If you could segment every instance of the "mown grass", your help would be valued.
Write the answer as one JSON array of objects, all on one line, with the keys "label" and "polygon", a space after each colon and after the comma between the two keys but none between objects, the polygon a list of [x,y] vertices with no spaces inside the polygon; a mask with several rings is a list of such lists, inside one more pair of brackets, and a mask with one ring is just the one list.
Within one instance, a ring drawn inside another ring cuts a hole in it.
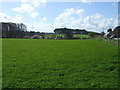
[{"label": "mown grass", "polygon": [[89,35],[85,35],[79,34],[73,34],[73,37],[76,38],[89,38]]},{"label": "mown grass", "polygon": [[[89,38],[89,35],[77,34],[73,34],[73,38]],[[65,38],[65,34],[57,34],[55,35],[45,35],[46,38],[55,38],[57,36],[62,36],[60,37]]]},{"label": "mown grass", "polygon": [[57,36],[55,35],[45,35],[45,38],[55,38]]},{"label": "mown grass", "polygon": [[117,88],[118,86],[118,62],[118,53],[117,46],[113,44],[110,43],[97,40],[52,40],[20,39],[3,39],[3,64],[2,62],[3,70],[3,88]]}]

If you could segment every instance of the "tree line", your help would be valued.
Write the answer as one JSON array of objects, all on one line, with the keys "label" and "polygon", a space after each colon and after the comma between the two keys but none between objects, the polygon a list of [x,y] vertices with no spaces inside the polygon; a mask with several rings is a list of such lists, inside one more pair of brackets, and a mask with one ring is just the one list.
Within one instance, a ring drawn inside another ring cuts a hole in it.
[{"label": "tree line", "polygon": [[1,27],[2,31],[2,38],[23,38],[25,35],[27,31],[27,29],[26,25],[25,25],[22,23],[10,23],[12,22],[8,23],[1,22],[0,25],[1,23],[2,29]]},{"label": "tree line", "polygon": [[43,33],[31,31],[27,31],[27,26],[25,24],[21,23],[14,23],[10,22],[4,23],[6,22],[0,22],[0,28],[1,26],[0,30],[2,31],[2,38],[25,38],[26,36],[30,37],[36,34],[38,34],[42,36],[45,34]]},{"label": "tree line", "polygon": [[[21,23],[14,23],[10,22],[6,23],[5,22],[1,22],[0,25],[2,28],[0,28],[2,31],[2,38],[19,38],[32,37],[34,35],[38,35],[42,37],[43,40],[45,38],[45,34],[49,34],[50,33],[39,32],[31,31],[27,31],[27,26],[25,24]],[[61,28],[56,28],[54,31],[55,34],[64,34],[66,39],[73,39],[73,34],[85,34],[90,36],[93,37],[96,35],[99,35],[104,36],[105,34],[105,32],[98,33],[94,32],[90,32],[84,29],[77,29]],[[107,33],[107,37],[112,37],[110,36],[119,37],[120,39],[120,26],[117,26],[113,31],[111,28],[107,30],[108,34]]]}]

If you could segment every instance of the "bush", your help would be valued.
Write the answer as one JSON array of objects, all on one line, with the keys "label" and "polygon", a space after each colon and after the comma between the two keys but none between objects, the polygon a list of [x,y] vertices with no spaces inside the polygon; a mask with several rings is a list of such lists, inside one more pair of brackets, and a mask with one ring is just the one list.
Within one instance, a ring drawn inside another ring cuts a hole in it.
[{"label": "bush", "polygon": [[65,35],[65,39],[72,39],[73,37],[74,36],[70,33],[66,33]]},{"label": "bush", "polygon": [[95,36],[93,32],[91,32],[90,34],[89,32],[89,37],[90,37],[94,38]]}]

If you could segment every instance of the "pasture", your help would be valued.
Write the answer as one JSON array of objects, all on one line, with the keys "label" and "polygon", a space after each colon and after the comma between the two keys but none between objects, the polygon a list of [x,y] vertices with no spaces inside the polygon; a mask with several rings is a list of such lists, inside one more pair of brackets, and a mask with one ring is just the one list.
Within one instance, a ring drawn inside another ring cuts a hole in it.
[{"label": "pasture", "polygon": [[107,42],[96,40],[92,40],[88,39],[84,40],[50,40],[28,39],[3,39],[2,42],[3,43],[2,52],[3,56],[2,57],[2,70],[3,88],[117,88],[118,86],[118,62],[118,52],[118,46]]},{"label": "pasture", "polygon": [[[82,34],[84,35],[78,34],[72,34],[73,36],[73,38],[82,38],[80,39],[85,38],[89,38],[89,35],[86,35]],[[45,35],[45,38],[55,38],[57,36],[62,36],[60,37],[65,38],[65,34],[58,34],[56,35]]]}]

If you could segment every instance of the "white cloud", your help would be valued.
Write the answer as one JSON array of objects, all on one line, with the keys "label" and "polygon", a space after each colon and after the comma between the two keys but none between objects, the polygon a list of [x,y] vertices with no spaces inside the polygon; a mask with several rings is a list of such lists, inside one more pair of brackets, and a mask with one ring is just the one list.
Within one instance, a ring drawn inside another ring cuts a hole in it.
[{"label": "white cloud", "polygon": [[41,22],[34,22],[30,24],[27,24],[28,27],[27,27],[29,31],[33,31],[46,32],[53,32],[54,28],[52,24]]},{"label": "white cloud", "polygon": [[53,25],[53,24],[45,22],[47,21],[47,18],[45,17],[41,17],[39,21],[38,22],[28,23],[27,25],[28,31],[33,31],[46,32],[53,32],[54,28],[55,29]]},{"label": "white cloud", "polygon": [[18,14],[14,17],[12,17],[12,22],[17,23],[25,23],[25,22],[22,15]]},{"label": "white cloud", "polygon": [[64,13],[68,14],[69,15],[74,14],[72,13],[76,13],[75,12],[74,8],[67,8]]},{"label": "white cloud", "polygon": [[29,13],[29,14],[32,18],[36,18],[37,15],[38,17],[38,12],[35,11],[35,7],[34,6],[30,4],[25,2],[26,3],[22,3],[20,7],[13,8],[13,12],[14,11],[21,13],[25,13],[25,12]]},{"label": "white cloud", "polygon": [[[93,0],[82,0],[80,1],[84,4],[92,5],[94,2]],[[96,1],[97,1],[98,0],[96,0]]]},{"label": "white cloud", "polygon": [[[98,13],[94,14],[96,15],[86,16],[84,15],[85,11],[84,9],[74,10],[76,9],[71,8],[69,9],[67,9],[57,17],[56,16],[56,20],[54,24],[55,27],[60,27],[75,28],[81,28],[86,29],[90,31],[102,32],[104,27],[105,31],[106,30],[110,28],[114,28],[118,25],[117,23],[117,19],[115,20],[112,18],[106,18],[102,15]],[[73,15],[75,14],[79,16],[77,18]],[[82,17],[78,15],[81,14],[82,16]]]},{"label": "white cloud", "polygon": [[14,17],[12,17],[4,13],[0,13],[0,22],[7,22],[20,23],[25,23],[23,19],[23,16],[19,14],[18,14]]},{"label": "white cloud", "polygon": [[80,1],[84,3],[93,2],[91,0],[82,0]]},{"label": "white cloud", "polygon": [[[85,29],[89,31],[91,31],[102,32],[104,27],[104,30],[106,30],[110,28],[114,29],[118,24],[118,21],[116,17],[116,19],[110,18],[105,18],[102,14],[98,13],[88,16],[85,16],[87,12],[82,8],[80,9],[68,8],[66,9],[60,14],[55,18],[55,22],[53,23],[47,23],[47,18],[45,17],[41,17],[38,22],[28,23],[30,22],[26,23],[25,22],[23,18],[24,18],[23,16],[19,14],[14,17],[8,15],[4,13],[0,13],[0,21],[3,22],[10,22],[25,23],[23,24],[27,25],[28,31],[32,30],[32,31],[49,32],[54,32],[52,31],[56,28],[62,28],[64,27],[76,29],[76,28],[81,29]],[[30,13],[31,17],[36,18],[38,16],[38,12],[35,12],[35,10],[32,11],[27,13]],[[26,10],[25,12],[27,12]]]},{"label": "white cloud", "polygon": [[65,22],[67,20],[68,22],[69,18],[69,17],[71,17],[71,15],[75,13],[75,10],[73,8],[69,8],[67,9],[56,18],[56,22]]},{"label": "white cloud", "polygon": [[80,9],[75,12],[80,15],[85,13],[85,10],[84,9]]},{"label": "white cloud", "polygon": [[47,0],[43,0],[40,2],[45,3],[47,2]]},{"label": "white cloud", "polygon": [[32,18],[36,18],[38,15],[38,13],[37,12],[33,12],[30,14]]},{"label": "white cloud", "polygon": [[34,7],[38,7],[40,4],[40,0],[32,0],[32,4]]},{"label": "white cloud", "polygon": [[23,19],[23,15],[18,14],[15,16],[16,17],[11,20],[15,23],[25,23]]},{"label": "white cloud", "polygon": [[46,17],[42,17],[41,20],[41,22],[46,22],[47,20],[47,18]]},{"label": "white cloud", "polygon": [[[79,9],[75,10],[74,8],[69,8],[65,9],[65,11],[59,15],[58,16],[56,19],[56,22],[60,22],[64,21],[64,22],[68,21],[72,22],[72,21],[75,17],[74,16],[75,14],[80,16],[84,14],[85,12],[85,10],[83,9]],[[69,19],[70,17],[71,19],[72,20]]]},{"label": "white cloud", "polygon": [[39,5],[36,3],[46,3],[48,1],[44,0],[21,0],[22,3],[31,2],[35,5],[35,4]]},{"label": "white cloud", "polygon": [[21,6],[19,7],[12,8],[14,9],[12,10],[20,13],[25,13],[25,12],[29,13],[29,14],[32,18],[36,18],[34,17],[38,16],[38,12],[35,11],[37,7],[41,6],[45,6],[46,4],[46,0],[21,0]]},{"label": "white cloud", "polygon": [[27,2],[31,2],[33,0],[21,0],[21,2],[24,2],[22,3]]},{"label": "white cloud", "polygon": [[0,22],[9,22],[11,19],[12,18],[4,13],[0,13]]},{"label": "white cloud", "polygon": [[46,0],[32,0],[31,3],[35,8],[40,7],[38,6],[44,7],[42,6],[46,6],[46,2],[47,4]]},{"label": "white cloud", "polygon": [[116,8],[117,6],[118,8],[118,3],[112,3],[112,6]]},{"label": "white cloud", "polygon": [[[35,22],[31,23],[27,22],[27,24],[24,20],[24,19],[23,15],[17,14],[17,15],[13,17],[8,15],[4,13],[0,13],[0,22],[7,22],[20,23],[24,23],[27,27],[28,31],[34,31],[47,32],[53,32],[54,28],[52,24],[48,23],[46,23],[47,19],[46,17],[41,17],[39,21],[40,22]],[[33,16],[36,14],[35,12]]]},{"label": "white cloud", "polygon": [[13,8],[13,11],[16,11],[22,13],[22,12],[26,12],[31,13],[33,11],[34,11],[35,8],[31,5],[27,3],[23,3],[23,5],[22,3],[20,7]]}]

